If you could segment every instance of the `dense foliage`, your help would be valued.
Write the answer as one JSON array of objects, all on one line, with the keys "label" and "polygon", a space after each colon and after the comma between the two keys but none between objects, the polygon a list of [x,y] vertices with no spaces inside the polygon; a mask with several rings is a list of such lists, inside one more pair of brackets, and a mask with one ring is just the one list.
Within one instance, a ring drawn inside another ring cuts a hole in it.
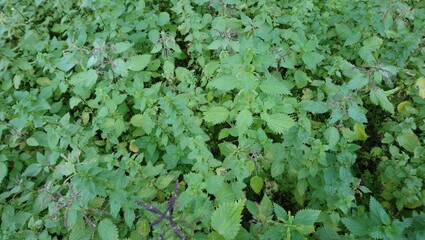
[{"label": "dense foliage", "polygon": [[327,0],[173,0],[169,1],[91,0],[74,1],[54,0],[0,0],[0,206],[2,239],[99,239],[103,240],[132,239],[425,239],[425,63],[425,2],[418,0]]}]

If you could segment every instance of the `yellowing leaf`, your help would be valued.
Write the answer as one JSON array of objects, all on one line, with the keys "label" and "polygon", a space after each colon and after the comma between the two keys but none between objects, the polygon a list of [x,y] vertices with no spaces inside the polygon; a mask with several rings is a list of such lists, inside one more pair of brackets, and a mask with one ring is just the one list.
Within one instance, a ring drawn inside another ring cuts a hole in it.
[{"label": "yellowing leaf", "polygon": [[251,176],[250,183],[251,188],[256,194],[260,193],[262,188],[263,188],[264,184],[264,182],[262,178],[258,176],[253,176],[252,178]]},{"label": "yellowing leaf", "polygon": [[417,79],[416,84],[415,84],[418,88],[419,92],[419,96],[425,99],[425,77],[420,77],[422,78]]},{"label": "yellowing leaf", "polygon": [[407,116],[411,114],[406,110],[407,107],[411,107],[412,105],[412,103],[408,101],[404,101],[400,103],[399,103],[397,107],[397,111],[402,114]]},{"label": "yellowing leaf", "polygon": [[358,139],[362,141],[365,141],[366,140],[368,136],[365,131],[365,126],[363,124],[359,123],[356,122],[354,125],[354,132],[357,138]]}]

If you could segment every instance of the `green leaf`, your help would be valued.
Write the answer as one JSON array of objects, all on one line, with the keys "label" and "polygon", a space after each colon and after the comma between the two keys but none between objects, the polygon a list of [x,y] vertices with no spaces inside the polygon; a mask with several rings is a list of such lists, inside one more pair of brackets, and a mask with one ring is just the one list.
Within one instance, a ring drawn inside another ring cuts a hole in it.
[{"label": "green leaf", "polygon": [[39,144],[37,140],[35,138],[31,137],[27,139],[26,142],[29,146],[38,146]]},{"label": "green leaf", "polygon": [[170,20],[170,15],[166,12],[161,12],[158,16],[157,22],[159,26],[163,26],[169,22]]},{"label": "green leaf", "polygon": [[74,85],[75,86],[79,86],[89,88],[93,87],[97,81],[98,75],[96,72],[96,70],[90,69],[90,70],[73,75],[70,80],[70,84]]},{"label": "green leaf", "polygon": [[6,176],[8,171],[6,164],[2,162],[0,162],[0,184],[1,184],[3,180]]},{"label": "green leaf", "polygon": [[116,51],[114,52],[118,53],[121,53],[126,51],[130,49],[134,44],[129,42],[119,42],[121,43],[116,43],[114,46]]},{"label": "green leaf", "polygon": [[230,240],[235,238],[240,228],[240,224],[242,216],[242,211],[244,207],[245,203],[245,199],[236,202],[230,203],[226,203],[220,204],[218,208],[213,212],[211,219],[211,227],[215,230],[227,240]]},{"label": "green leaf", "polygon": [[289,129],[293,126],[295,125],[295,121],[292,118],[285,114],[279,113],[268,115],[267,113],[263,113],[262,112],[261,117],[264,121],[266,121],[268,127],[274,132],[280,134]]},{"label": "green leaf", "polygon": [[315,71],[316,70],[316,66],[326,58],[322,55],[318,53],[314,52],[309,52],[302,55],[302,59],[307,66],[311,69]]},{"label": "green leaf", "polygon": [[150,116],[140,114],[136,114],[130,119],[130,123],[134,126],[137,127],[141,127],[147,134],[151,134],[150,133],[155,126],[155,123]]},{"label": "green leaf", "polygon": [[311,101],[309,102],[304,104],[304,106],[305,110],[314,113],[324,113],[330,110],[330,105],[327,103],[319,101],[314,101],[316,102]]},{"label": "green leaf", "polygon": [[408,151],[413,153],[416,148],[421,146],[419,139],[414,133],[401,133],[401,134],[397,136],[397,141],[399,144],[401,146]]},{"label": "green leaf", "polygon": [[262,178],[258,176],[253,176],[252,178],[251,176],[250,182],[250,186],[253,191],[258,194],[259,192],[260,194],[262,187],[263,189],[264,183],[264,182]]},{"label": "green leaf", "polygon": [[381,205],[376,199],[371,196],[370,198],[370,202],[369,206],[371,214],[371,216],[375,217],[377,219],[382,223],[386,225],[387,225],[391,224],[391,220],[389,216],[385,211]]},{"label": "green leaf", "polygon": [[353,34],[351,30],[347,25],[343,24],[335,24],[335,28],[337,32],[338,36],[345,40],[347,39]]},{"label": "green leaf", "polygon": [[131,57],[128,63],[128,69],[132,71],[140,71],[144,69],[149,63],[151,60],[151,55],[149,54],[142,54],[144,55],[139,55],[133,56]]},{"label": "green leaf", "polygon": [[379,88],[379,89],[370,91],[370,99],[375,105],[379,104],[383,109],[393,114],[394,114],[394,108],[393,104],[389,101],[384,91],[384,90]]},{"label": "green leaf", "polygon": [[341,220],[350,232],[356,236],[363,236],[368,235],[369,231],[369,229],[368,224],[365,224],[365,222],[361,222],[353,219],[351,218],[342,218]]},{"label": "green leaf", "polygon": [[303,209],[299,211],[298,211],[295,216],[294,223],[298,225],[307,226],[313,225],[316,221],[321,211],[319,210],[307,209]]},{"label": "green leaf", "polygon": [[366,114],[365,114],[363,109],[356,104],[350,104],[348,107],[348,113],[349,117],[357,122],[364,123],[368,122],[367,121]]},{"label": "green leaf", "polygon": [[382,45],[383,41],[381,38],[377,37],[373,37],[366,39],[363,43],[364,47],[366,47],[371,51],[376,51]]},{"label": "green leaf", "polygon": [[115,60],[114,61],[115,66],[113,67],[113,71],[121,76],[126,77],[128,76],[128,66],[126,62],[124,62],[124,60],[120,58],[119,58]]},{"label": "green leaf", "polygon": [[253,117],[250,111],[246,109],[245,109],[241,111],[240,111],[237,116],[236,119],[236,126],[239,132],[242,133],[246,131],[251,125],[253,121]]},{"label": "green leaf", "polygon": [[287,216],[287,212],[279,205],[275,203],[273,203],[274,213],[275,211],[276,217],[277,217],[283,220],[286,220],[288,215]]},{"label": "green leaf", "polygon": [[348,46],[352,45],[356,43],[360,40],[362,35],[361,32],[357,32],[353,33],[349,38],[347,38],[344,44],[344,46]]},{"label": "green leaf", "polygon": [[97,230],[102,240],[118,240],[118,230],[116,226],[111,220],[107,219],[103,219],[99,224]]},{"label": "green leaf", "polygon": [[74,67],[74,66],[79,62],[75,59],[74,54],[66,54],[56,63],[56,67],[63,71],[67,72],[68,71]]},{"label": "green leaf", "polygon": [[284,94],[289,95],[290,93],[290,92],[286,85],[276,79],[272,77],[269,78],[261,83],[260,88],[264,93],[272,95],[279,95]]},{"label": "green leaf", "polygon": [[204,114],[204,120],[210,123],[214,124],[218,124],[223,122],[226,121],[229,115],[229,111],[224,107],[210,107]]},{"label": "green leaf", "polygon": [[302,88],[306,86],[308,82],[309,78],[308,78],[306,73],[302,71],[298,70],[296,72],[295,70],[294,77],[297,88]]},{"label": "green leaf", "polygon": [[229,91],[237,87],[238,85],[238,81],[236,77],[232,75],[223,75],[213,80],[209,85],[223,91]]},{"label": "green leaf", "polygon": [[330,148],[331,147],[335,146],[338,142],[340,138],[340,136],[339,131],[334,127],[330,127],[325,130],[324,135],[329,144]]}]

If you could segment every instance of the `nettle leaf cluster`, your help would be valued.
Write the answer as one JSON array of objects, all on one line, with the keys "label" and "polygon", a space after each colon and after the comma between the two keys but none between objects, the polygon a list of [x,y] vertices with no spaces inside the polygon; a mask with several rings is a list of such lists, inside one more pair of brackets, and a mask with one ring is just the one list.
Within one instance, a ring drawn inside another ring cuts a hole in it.
[{"label": "nettle leaf cluster", "polygon": [[424,45],[425,3],[421,1],[309,1],[201,0],[139,1],[110,0],[94,1],[34,1],[0,0],[0,185],[0,236],[4,239],[226,239],[424,239],[425,171],[425,51]]}]

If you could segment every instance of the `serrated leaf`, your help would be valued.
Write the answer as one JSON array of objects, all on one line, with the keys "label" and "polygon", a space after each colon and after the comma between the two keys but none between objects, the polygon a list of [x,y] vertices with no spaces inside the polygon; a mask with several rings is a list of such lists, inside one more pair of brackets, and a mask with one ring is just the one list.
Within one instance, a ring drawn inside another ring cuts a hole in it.
[{"label": "serrated leaf", "polygon": [[371,196],[370,198],[370,202],[369,206],[371,215],[372,216],[379,220],[382,223],[386,225],[387,225],[391,224],[391,220],[389,216],[385,211],[381,205],[376,199]]},{"label": "serrated leaf", "polygon": [[337,32],[338,36],[345,40],[346,39],[347,39],[352,35],[352,31],[351,30],[347,25],[343,24],[335,24],[335,28]]},{"label": "serrated leaf", "polygon": [[134,44],[129,42],[119,42],[121,43],[116,43],[114,46],[116,51],[114,52],[118,53],[121,53],[126,51],[130,49]]},{"label": "serrated leaf", "polygon": [[128,66],[126,62],[124,62],[124,60],[120,58],[114,60],[114,64],[113,71],[121,76],[126,77],[128,76]]},{"label": "serrated leaf", "polygon": [[368,78],[362,74],[360,73],[358,73],[353,76],[353,77],[348,83],[347,85],[348,89],[352,90],[356,90],[360,89],[364,87],[368,84]]},{"label": "serrated leaf", "polygon": [[218,124],[223,122],[226,121],[229,115],[229,111],[224,107],[210,107],[204,114],[204,120],[210,123],[214,124]]},{"label": "serrated leaf", "polygon": [[321,212],[320,210],[307,209],[303,209],[299,211],[298,211],[295,216],[294,223],[298,225],[307,226],[313,225],[316,221],[318,217]]},{"label": "serrated leaf", "polygon": [[333,147],[334,146],[337,144],[340,138],[339,130],[334,127],[330,127],[325,130],[324,135],[329,144],[329,146]]},{"label": "serrated leaf", "polygon": [[304,54],[303,53],[302,58],[303,62],[311,69],[315,71],[316,70],[316,66],[326,58],[322,55],[318,53],[314,52],[309,52]]},{"label": "serrated leaf", "polygon": [[236,77],[232,75],[223,75],[225,76],[221,76],[213,80],[209,85],[223,91],[228,91],[232,90],[237,87],[238,83],[238,81]]},{"label": "serrated leaf", "polygon": [[308,78],[306,73],[302,71],[298,70],[294,73],[294,77],[297,88],[302,88],[306,86],[308,82],[309,78]]},{"label": "serrated leaf", "polygon": [[102,240],[118,240],[118,230],[116,226],[111,220],[107,219],[103,219],[99,224],[97,230]]},{"label": "serrated leaf", "polygon": [[275,203],[273,203],[274,213],[275,211],[276,217],[281,218],[281,219],[286,220],[288,215],[287,214],[286,210],[279,205]]},{"label": "serrated leaf", "polygon": [[128,63],[128,69],[132,71],[140,71],[144,69],[149,63],[151,60],[151,55],[149,54],[142,54],[144,55],[139,55],[133,56],[131,57]]},{"label": "serrated leaf", "polygon": [[6,177],[7,173],[7,167],[5,163],[1,162],[0,163],[0,185],[5,177]]},{"label": "serrated leaf", "polygon": [[384,91],[384,90],[379,88],[379,89],[370,91],[370,99],[375,105],[379,104],[383,109],[393,114],[394,114],[394,107],[390,101],[388,99]]},{"label": "serrated leaf", "polygon": [[361,32],[357,32],[353,33],[349,38],[347,38],[344,44],[344,46],[348,46],[352,45],[356,43],[360,40],[362,35]]},{"label": "serrated leaf", "polygon": [[213,213],[211,219],[211,224],[212,228],[218,232],[222,236],[227,240],[230,240],[235,238],[240,228],[240,224],[242,216],[242,211],[244,207],[245,203],[245,199],[236,202],[230,203],[225,203],[221,204]]},{"label": "serrated leaf", "polygon": [[262,112],[261,117],[264,121],[266,121],[268,127],[274,132],[280,134],[289,129],[293,126],[295,125],[295,121],[292,118],[285,114],[279,113],[268,115],[267,113],[263,113]]},{"label": "serrated leaf", "polygon": [[74,67],[74,66],[79,62],[75,59],[74,54],[66,54],[56,63],[56,67],[63,71],[67,72],[68,71]]},{"label": "serrated leaf", "polygon": [[136,114],[130,119],[130,123],[134,126],[137,127],[141,127],[147,134],[151,134],[150,133],[155,126],[155,123],[150,116],[140,114]]},{"label": "serrated leaf", "polygon": [[363,45],[369,49],[371,51],[376,51],[382,45],[383,41],[381,38],[377,37],[373,37],[366,39],[363,43]]},{"label": "serrated leaf", "polygon": [[356,236],[363,236],[368,234],[369,230],[368,227],[369,229],[368,225],[363,222],[358,221],[351,218],[343,218],[341,219],[343,223],[352,234]]},{"label": "serrated leaf", "polygon": [[348,107],[348,113],[349,117],[357,122],[364,123],[368,122],[367,121],[366,114],[365,114],[363,109],[361,108],[356,104],[350,104]]},{"label": "serrated leaf", "polygon": [[401,134],[397,136],[397,141],[401,147],[402,146],[405,149],[410,152],[414,152],[416,148],[421,146],[419,138],[413,133],[401,133]]},{"label": "serrated leaf", "polygon": [[241,111],[240,111],[237,116],[236,119],[236,126],[239,132],[242,133],[246,131],[251,125],[253,121],[253,117],[250,111],[246,109],[245,109]]},{"label": "serrated leaf", "polygon": [[324,113],[330,110],[330,105],[324,102],[318,102],[320,101],[314,102],[311,101],[311,102],[306,103],[304,106],[305,110],[314,113]]},{"label": "serrated leaf", "polygon": [[98,75],[96,72],[96,70],[90,69],[90,70],[76,74],[70,79],[70,84],[74,85],[75,86],[79,86],[83,87],[90,88],[96,83],[98,76]]},{"label": "serrated leaf", "polygon": [[253,191],[258,194],[259,193],[260,193],[264,185],[264,182],[262,178],[258,176],[253,176],[252,178],[251,176],[250,182],[250,186]]},{"label": "serrated leaf", "polygon": [[135,220],[135,214],[133,209],[128,208],[124,208],[124,216],[125,222],[130,228],[132,227]]},{"label": "serrated leaf", "polygon": [[268,78],[268,79],[262,82],[260,86],[260,88],[264,93],[272,95],[277,95],[286,94],[286,95],[290,94],[290,92],[288,88],[280,81],[274,78]]}]

